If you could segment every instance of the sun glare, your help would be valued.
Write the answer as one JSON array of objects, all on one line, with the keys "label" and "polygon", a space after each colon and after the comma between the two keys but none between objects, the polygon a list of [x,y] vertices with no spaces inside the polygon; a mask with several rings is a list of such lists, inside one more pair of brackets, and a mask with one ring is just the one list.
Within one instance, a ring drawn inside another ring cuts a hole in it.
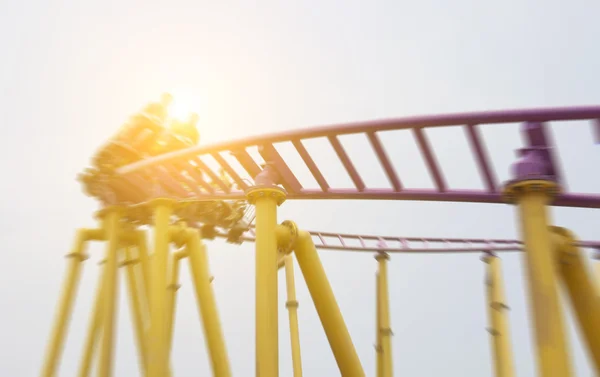
[{"label": "sun glare", "polygon": [[189,119],[192,113],[199,114],[202,100],[201,100],[200,96],[191,93],[178,91],[173,91],[169,93],[172,95],[172,100],[169,106],[169,116],[173,118],[181,120],[185,120]]}]

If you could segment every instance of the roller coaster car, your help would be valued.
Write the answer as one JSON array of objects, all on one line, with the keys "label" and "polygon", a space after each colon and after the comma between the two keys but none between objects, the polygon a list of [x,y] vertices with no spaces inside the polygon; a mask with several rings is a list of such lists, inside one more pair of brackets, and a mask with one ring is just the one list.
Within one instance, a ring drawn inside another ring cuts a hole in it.
[{"label": "roller coaster car", "polygon": [[202,224],[225,229],[230,229],[236,226],[242,226],[247,207],[245,200],[232,201],[210,200],[208,201],[194,201],[190,203],[177,214],[181,217]]},{"label": "roller coaster car", "polygon": [[[96,197],[102,197],[101,191],[104,184],[113,179],[115,169],[151,156],[155,156],[190,147],[198,143],[199,135],[196,125],[199,117],[194,113],[186,122],[175,119],[167,119],[167,106],[170,101],[170,97],[164,97],[161,102],[151,103],[142,111],[134,116],[114,135],[110,141],[97,152],[93,159],[93,167],[85,170],[79,177],[87,194]],[[215,227],[228,232],[227,238],[229,242],[239,243],[243,234],[250,227],[243,218],[248,207],[246,201],[196,201],[192,200],[180,212],[182,217],[203,225],[205,238],[215,237]],[[222,170],[220,176],[223,183],[229,186],[233,185]],[[145,172],[139,172],[142,177],[149,178]],[[211,185],[218,186],[214,181]]]},{"label": "roller coaster car", "polygon": [[217,234],[214,224],[205,224],[199,229],[201,229],[201,233],[203,238],[208,240],[212,240],[216,238]]},{"label": "roller coaster car", "polygon": [[150,155],[154,156],[186,148],[195,145],[199,142],[199,134],[196,125],[199,117],[193,113],[189,120],[185,122],[176,119],[172,120],[168,129],[164,129],[157,137],[152,149],[150,151]]},{"label": "roller coaster car", "polygon": [[246,232],[247,228],[248,227],[240,226],[235,226],[228,230],[226,241],[230,243],[239,244],[243,243],[242,242],[242,237],[245,232]]},{"label": "roller coaster car", "polygon": [[[243,220],[227,230],[226,239],[227,243],[241,244],[243,235],[249,228],[248,224],[246,224]],[[214,224],[203,224],[200,229],[203,238],[209,240],[215,239],[218,233]]]},{"label": "roller coaster car", "polygon": [[144,146],[153,144],[157,134],[163,130],[167,115],[167,106],[171,99],[169,96],[163,96],[162,101],[148,104],[143,110],[130,118],[129,122],[126,123],[96,155],[93,164],[99,167],[105,164],[120,166],[139,159]]},{"label": "roller coaster car", "polygon": [[199,142],[199,134],[196,127],[198,116],[194,113],[187,122],[174,119],[167,119],[167,107],[170,101],[170,96],[163,96],[163,101],[149,104],[139,113],[135,115],[113,136],[109,142],[98,151],[93,159],[93,165],[100,170],[111,170],[140,160],[150,156],[154,156],[193,146]]},{"label": "roller coaster car", "polygon": [[94,197],[100,197],[101,193],[99,189],[101,181],[100,175],[96,169],[86,168],[83,173],[78,174],[78,179],[82,184],[84,188],[84,192],[88,195]]},{"label": "roller coaster car", "polygon": [[250,225],[246,215],[249,208],[245,200],[231,201],[208,200],[210,201],[194,201],[190,202],[178,211],[177,215],[189,222],[202,224],[201,227],[203,237],[207,239],[214,239],[218,233],[216,229],[218,228],[227,233],[227,241],[233,243],[241,243],[241,238],[244,232],[248,230]]}]

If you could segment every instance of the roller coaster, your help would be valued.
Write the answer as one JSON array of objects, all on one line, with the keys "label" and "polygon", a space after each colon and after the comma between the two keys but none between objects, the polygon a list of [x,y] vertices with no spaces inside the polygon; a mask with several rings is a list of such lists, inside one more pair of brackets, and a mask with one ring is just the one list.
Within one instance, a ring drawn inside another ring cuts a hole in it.
[{"label": "roller coaster", "polygon": [[[119,269],[125,272],[142,375],[148,377],[172,376],[170,356],[173,340],[173,326],[181,261],[187,258],[214,376],[225,377],[232,375],[209,270],[205,241],[220,237],[231,243],[255,242],[255,290],[256,377],[278,377],[278,270],[285,271],[294,377],[303,376],[293,264],[298,263],[342,377],[366,376],[316,250],[354,250],[374,253],[377,260],[376,309],[376,376],[393,376],[392,348],[387,265],[391,253],[441,253],[464,252],[481,253],[486,266],[487,304],[495,377],[514,377],[507,307],[503,289],[501,260],[498,254],[507,251],[523,251],[538,374],[544,377],[567,377],[573,375],[564,326],[564,305],[559,296],[559,283],[565,286],[595,372],[600,375],[600,299],[598,295],[600,268],[590,273],[584,248],[600,250],[600,242],[578,240],[571,231],[553,225],[547,211],[550,206],[600,208],[600,193],[569,193],[548,124],[576,121],[588,122],[600,142],[600,107],[508,111],[404,118],[320,127],[206,146],[198,144],[197,115],[184,122],[168,116],[169,95],[158,102],[152,103],[131,118],[112,139],[95,154],[90,165],[79,177],[85,192],[99,201],[98,228],[77,230],[73,249],[67,254],[68,264],[64,284],[40,376],[56,377],[63,348],[89,241],[104,242],[106,248],[78,376],[90,376],[95,363],[98,377],[111,377],[113,372]],[[290,219],[278,224],[277,211],[286,200],[317,200],[398,200],[488,203],[506,203],[517,207],[521,240],[416,238],[397,236],[347,234],[302,230]],[[463,127],[484,186],[479,190],[450,189],[427,135],[427,130],[438,127]],[[382,142],[386,131],[411,130],[435,187],[431,189],[405,188]],[[499,184],[481,134],[482,126],[520,123],[525,146],[512,166],[512,180]],[[368,188],[339,138],[353,134],[367,139],[390,185],[386,188]],[[307,139],[327,138],[354,187],[344,188],[332,186],[305,146]],[[319,186],[313,190],[302,186],[297,175],[282,157],[275,144],[295,150]],[[247,149],[257,147],[263,162],[251,156]],[[209,166],[208,157],[217,165]]]}]

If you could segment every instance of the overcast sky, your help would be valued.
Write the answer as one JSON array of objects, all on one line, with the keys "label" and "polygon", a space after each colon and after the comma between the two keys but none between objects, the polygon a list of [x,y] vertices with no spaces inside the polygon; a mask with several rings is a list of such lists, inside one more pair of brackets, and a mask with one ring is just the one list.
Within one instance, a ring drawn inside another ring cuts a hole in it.
[{"label": "overcast sky", "polygon": [[[600,103],[600,54],[598,48],[600,2],[590,0],[481,2],[464,0],[384,1],[242,1],[5,1],[0,2],[0,122],[3,132],[0,167],[5,176],[0,187],[1,237],[5,259],[1,265],[0,375],[31,376],[38,374],[65,268],[64,254],[69,251],[76,227],[93,227],[94,201],[84,196],[74,178],[95,150],[132,113],[167,89],[194,99],[200,116],[201,144],[315,125],[421,114],[532,107],[583,105]],[[397,255],[389,264],[395,376],[429,377],[444,375],[471,377],[492,376],[484,299],[483,266],[478,255]],[[518,238],[513,208],[506,205],[334,201],[284,204],[279,219],[293,219],[304,229],[404,236]],[[211,242],[209,248],[215,289],[234,375],[247,376],[254,374],[254,298],[253,247]],[[320,253],[367,375],[375,373],[374,272],[377,264],[370,254]],[[183,270],[172,359],[175,376],[188,377],[208,374],[209,364],[187,270]],[[571,191],[599,192],[600,180],[593,174],[600,161],[588,127],[576,123],[554,127]],[[503,257],[516,369],[519,376],[536,375],[520,254]],[[306,376],[337,376],[336,365],[301,276],[297,273],[303,366]],[[430,135],[451,188],[482,188],[461,130],[435,130]],[[94,245],[85,269],[60,376],[74,375],[79,363],[102,247]],[[412,187],[432,187],[408,134],[393,134],[384,139],[404,182]],[[521,141],[517,127],[492,126],[483,130],[500,180],[505,180]],[[115,376],[137,376],[138,368],[126,297],[122,294]],[[557,224],[571,228],[583,239],[598,239],[599,213],[581,209],[559,209],[552,212]],[[346,185],[350,182],[319,140],[309,145],[333,184]],[[292,375],[284,292],[281,288],[280,361],[282,377]],[[572,322],[569,323],[576,376],[593,375]],[[370,156],[357,163],[369,186],[388,185]],[[349,153],[360,157],[364,140],[343,139]]]}]

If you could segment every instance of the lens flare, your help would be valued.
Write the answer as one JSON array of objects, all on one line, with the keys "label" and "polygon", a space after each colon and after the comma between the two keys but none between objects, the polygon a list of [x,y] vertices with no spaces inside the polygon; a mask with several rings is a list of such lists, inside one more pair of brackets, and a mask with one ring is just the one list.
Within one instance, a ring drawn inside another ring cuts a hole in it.
[{"label": "lens flare", "polygon": [[188,120],[193,114],[197,114],[200,110],[202,99],[197,95],[190,93],[183,92],[179,91],[174,91],[169,93],[172,95],[172,99],[168,109],[169,117],[180,120]]}]

